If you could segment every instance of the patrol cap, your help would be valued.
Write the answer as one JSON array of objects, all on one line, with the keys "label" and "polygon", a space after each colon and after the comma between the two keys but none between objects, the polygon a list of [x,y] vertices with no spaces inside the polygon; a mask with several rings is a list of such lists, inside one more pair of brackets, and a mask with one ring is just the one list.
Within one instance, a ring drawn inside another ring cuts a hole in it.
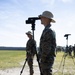
[{"label": "patrol cap", "polygon": [[31,31],[29,31],[25,33],[28,35],[32,35]]},{"label": "patrol cap", "polygon": [[40,16],[39,14],[40,19],[41,17],[45,17],[52,20],[50,21],[54,23],[57,22],[52,18],[54,17],[52,13],[49,11],[44,11]]}]

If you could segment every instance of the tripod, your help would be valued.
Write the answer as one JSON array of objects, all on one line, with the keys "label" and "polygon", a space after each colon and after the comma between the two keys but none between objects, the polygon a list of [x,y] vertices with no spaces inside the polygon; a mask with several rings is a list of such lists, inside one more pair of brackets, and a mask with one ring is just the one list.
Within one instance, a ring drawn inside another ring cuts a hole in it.
[{"label": "tripod", "polygon": [[[39,68],[40,72],[40,75],[43,75],[41,71],[41,69],[39,59],[37,52],[36,50],[36,55]],[[33,35],[33,39],[34,41],[34,36],[35,24],[35,19],[32,23],[32,29]]]},{"label": "tripod", "polygon": [[[28,18],[28,20],[26,20],[26,24],[32,24],[31,28],[32,26],[32,29],[31,29],[33,33],[33,41],[34,39],[34,35],[35,25],[35,21],[41,19],[37,17],[32,17],[34,18]],[[38,58],[39,60],[38,55],[36,50],[36,55],[39,68],[40,72],[40,75],[42,75],[40,64]],[[21,71],[20,74],[21,75],[24,69],[27,59],[26,59]]]},{"label": "tripod", "polygon": [[[63,72],[64,69],[65,63],[66,58],[68,54],[68,36],[72,34],[65,34],[64,37],[66,37],[66,43],[67,41],[66,45],[66,49],[62,58],[59,68],[59,70],[63,62],[62,74],[63,74],[64,70]],[[73,57],[71,56],[72,59],[75,66],[75,63]]]}]

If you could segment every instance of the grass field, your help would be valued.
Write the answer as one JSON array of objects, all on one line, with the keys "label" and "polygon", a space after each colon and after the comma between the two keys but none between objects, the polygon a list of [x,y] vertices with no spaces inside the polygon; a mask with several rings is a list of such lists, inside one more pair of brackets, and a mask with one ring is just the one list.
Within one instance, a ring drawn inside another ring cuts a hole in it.
[{"label": "grass field", "polygon": [[23,61],[25,58],[25,51],[20,51],[8,50],[0,50],[0,69],[2,69],[14,67],[19,67],[20,65],[19,61],[20,62]]},{"label": "grass field", "polygon": [[70,55],[64,56],[65,54],[62,52],[58,52],[56,57],[55,60],[53,68],[55,71],[53,75],[75,75],[75,58],[68,56]]},{"label": "grass field", "polygon": [[[64,59],[63,54],[64,56],[63,52],[58,52],[56,56],[55,61],[53,67],[54,74],[52,75],[63,75],[62,73],[64,73],[64,75],[70,75],[75,75],[75,62],[74,64],[75,60],[75,58],[71,58],[70,56],[66,56]],[[8,50],[0,50],[0,69],[12,68],[13,67],[19,67],[23,65],[20,65],[20,61],[21,62],[25,60],[25,53],[26,55],[25,51],[16,51],[10,50],[12,51]],[[63,61],[62,59],[63,57]],[[65,61],[64,62],[64,60],[65,60]],[[74,60],[74,61],[73,61],[73,60]]]}]

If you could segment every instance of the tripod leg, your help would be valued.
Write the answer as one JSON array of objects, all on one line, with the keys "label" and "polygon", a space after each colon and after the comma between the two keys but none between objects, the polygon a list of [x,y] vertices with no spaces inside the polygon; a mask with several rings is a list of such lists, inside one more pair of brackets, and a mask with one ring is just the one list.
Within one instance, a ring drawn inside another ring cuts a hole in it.
[{"label": "tripod leg", "polygon": [[23,66],[21,71],[20,74],[21,75],[22,75],[23,70],[25,66],[27,59],[26,57],[26,59]]},{"label": "tripod leg", "polygon": [[62,73],[63,74],[65,63],[66,56],[64,56],[63,66]]},{"label": "tripod leg", "polygon": [[73,59],[73,62],[75,66],[75,62],[73,56],[70,57]]},{"label": "tripod leg", "polygon": [[59,66],[58,70],[54,73],[53,74],[53,75],[59,71],[63,62],[64,55],[63,55]]},{"label": "tripod leg", "polygon": [[61,66],[63,61],[64,56],[64,54],[60,63],[59,70]]},{"label": "tripod leg", "polygon": [[[74,58],[72,55],[71,57],[73,61],[75,67],[75,63]],[[74,67],[74,69],[75,69],[75,68]],[[75,74],[75,71],[74,72]]]}]

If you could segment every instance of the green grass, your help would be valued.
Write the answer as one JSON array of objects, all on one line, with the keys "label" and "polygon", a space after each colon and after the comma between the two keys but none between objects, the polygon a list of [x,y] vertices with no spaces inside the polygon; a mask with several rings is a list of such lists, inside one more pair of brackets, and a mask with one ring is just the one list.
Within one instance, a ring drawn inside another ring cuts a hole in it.
[{"label": "green grass", "polygon": [[8,50],[0,50],[0,69],[2,69],[14,67],[19,67],[20,66],[20,62],[24,60],[25,58],[25,51],[20,51]]},{"label": "green grass", "polygon": [[[26,55],[26,52],[25,51],[14,51],[13,50],[11,51],[11,50],[0,50],[0,69],[6,69],[6,68],[19,67],[23,65],[20,65],[20,62],[24,61],[26,56],[25,55]],[[64,58],[63,55],[65,54],[63,52],[58,52],[55,59],[55,61],[53,66],[53,75],[63,75],[62,72],[63,71],[64,75],[75,75],[75,65],[72,58],[68,56],[66,56],[65,63],[64,63]],[[74,61],[75,61],[75,58],[74,58]],[[63,64],[65,65],[63,66]],[[63,58],[63,61],[62,58]],[[61,66],[60,66],[61,63]],[[62,63],[61,62],[62,62]],[[63,68],[64,67],[64,68]]]},{"label": "green grass", "polygon": [[55,71],[53,75],[75,75],[75,58],[73,58],[68,55],[65,57],[64,55],[63,57],[64,53],[62,52],[58,52],[56,56],[55,61],[53,67],[53,68]]}]

